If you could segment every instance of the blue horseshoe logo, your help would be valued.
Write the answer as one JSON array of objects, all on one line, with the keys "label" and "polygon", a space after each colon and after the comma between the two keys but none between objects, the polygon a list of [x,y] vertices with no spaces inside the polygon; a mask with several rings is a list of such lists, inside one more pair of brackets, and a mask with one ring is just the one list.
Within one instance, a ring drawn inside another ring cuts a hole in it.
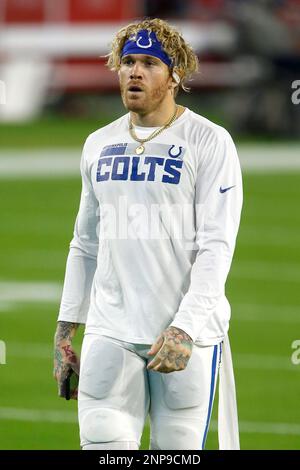
[{"label": "blue horseshoe logo", "polygon": [[138,47],[146,49],[151,47],[152,45],[152,39],[149,37],[148,36],[149,43],[145,45],[140,44],[140,42],[143,38],[141,35],[136,42],[136,43]]},{"label": "blue horseshoe logo", "polygon": [[182,151],[182,147],[180,145],[179,147],[179,151],[178,153],[174,155],[175,154],[171,153],[173,151],[171,150],[175,148],[175,145],[172,145],[169,150],[168,152],[169,156],[173,158],[177,158],[181,155]]}]

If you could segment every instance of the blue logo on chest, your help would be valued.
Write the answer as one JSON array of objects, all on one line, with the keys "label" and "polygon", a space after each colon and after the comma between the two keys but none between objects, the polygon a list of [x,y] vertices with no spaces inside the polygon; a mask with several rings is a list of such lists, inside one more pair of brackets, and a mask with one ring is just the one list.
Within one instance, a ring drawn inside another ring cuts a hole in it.
[{"label": "blue logo on chest", "polygon": [[[100,155],[98,162],[96,177],[96,182],[102,182],[110,180],[129,181],[159,181],[163,183],[178,184],[181,176],[181,170],[183,166],[183,155],[185,151],[182,147],[178,147],[174,145],[171,146],[163,144],[152,144],[152,149],[148,146],[152,155],[147,154],[137,156],[132,154],[136,144],[116,144],[104,147]],[[154,154],[159,152],[159,157]]]}]

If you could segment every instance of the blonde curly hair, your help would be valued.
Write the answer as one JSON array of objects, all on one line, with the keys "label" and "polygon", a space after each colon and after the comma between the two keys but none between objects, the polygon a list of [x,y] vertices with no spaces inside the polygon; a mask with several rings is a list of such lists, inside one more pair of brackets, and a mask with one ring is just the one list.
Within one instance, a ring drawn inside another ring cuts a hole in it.
[{"label": "blonde curly hair", "polygon": [[166,22],[160,19],[145,19],[138,22],[129,24],[118,31],[112,43],[111,51],[108,55],[108,59],[106,65],[113,71],[119,71],[121,62],[120,60],[122,50],[127,39],[136,34],[141,30],[147,30],[155,33],[163,48],[172,61],[172,66],[170,72],[176,72],[180,80],[176,92],[181,87],[185,92],[190,90],[185,84],[192,74],[198,71],[198,59],[192,48],[183,38],[180,33]]}]

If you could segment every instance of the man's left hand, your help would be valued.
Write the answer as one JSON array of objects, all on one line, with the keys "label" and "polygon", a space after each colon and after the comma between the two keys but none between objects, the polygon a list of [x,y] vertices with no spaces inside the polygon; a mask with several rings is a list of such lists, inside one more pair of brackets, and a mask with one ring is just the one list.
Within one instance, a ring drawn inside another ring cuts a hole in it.
[{"label": "man's left hand", "polygon": [[165,329],[152,346],[148,353],[149,356],[154,356],[153,360],[148,364],[147,369],[163,373],[168,373],[176,371],[180,371],[185,369],[192,352],[193,342],[189,335],[182,330],[172,326]]}]

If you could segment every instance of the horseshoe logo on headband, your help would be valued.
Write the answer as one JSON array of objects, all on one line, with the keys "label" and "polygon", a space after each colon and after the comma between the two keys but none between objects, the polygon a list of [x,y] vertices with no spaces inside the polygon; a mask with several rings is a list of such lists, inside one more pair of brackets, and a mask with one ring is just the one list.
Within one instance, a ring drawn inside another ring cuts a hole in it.
[{"label": "horseshoe logo on headband", "polygon": [[146,49],[151,47],[152,45],[152,39],[149,37],[148,36],[149,43],[145,45],[140,44],[140,42],[143,38],[141,35],[136,42],[137,46],[141,48],[145,48]]}]

